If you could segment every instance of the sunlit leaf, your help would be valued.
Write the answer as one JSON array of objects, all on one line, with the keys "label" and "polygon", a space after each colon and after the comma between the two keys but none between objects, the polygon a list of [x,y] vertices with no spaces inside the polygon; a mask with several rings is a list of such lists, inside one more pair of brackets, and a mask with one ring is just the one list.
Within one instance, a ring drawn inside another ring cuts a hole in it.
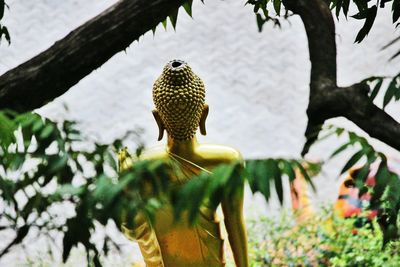
[{"label": "sunlit leaf", "polygon": [[171,23],[174,29],[176,29],[176,24],[177,22],[179,9],[177,9],[173,11],[169,16]]},{"label": "sunlit leaf", "polygon": [[190,17],[192,17],[192,8],[193,0],[186,0],[188,1],[184,3],[183,6],[185,10]]},{"label": "sunlit leaf", "polygon": [[14,131],[16,130],[16,126],[14,122],[5,115],[4,113],[0,112],[0,145],[5,148],[7,148],[11,143],[15,141]]},{"label": "sunlit leaf", "polygon": [[162,24],[165,30],[167,29],[167,19],[166,19],[162,21]]}]

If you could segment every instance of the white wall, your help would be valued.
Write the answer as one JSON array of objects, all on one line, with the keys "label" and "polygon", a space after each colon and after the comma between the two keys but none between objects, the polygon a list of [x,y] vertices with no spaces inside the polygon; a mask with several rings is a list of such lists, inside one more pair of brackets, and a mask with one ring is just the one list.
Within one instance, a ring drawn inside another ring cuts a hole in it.
[{"label": "white wall", "polygon": [[[262,34],[258,32],[251,6],[244,6],[244,1],[221,1],[206,1],[205,5],[195,0],[192,19],[181,10],[176,31],[169,26],[166,32],[160,25],[155,35],[148,33],[123,53],[119,53],[100,68],[82,80],[65,94],[38,111],[42,114],[56,120],[68,119],[79,120],[83,133],[95,140],[105,142],[124,135],[128,130],[141,128],[145,131],[142,137],[148,147],[156,144],[157,130],[151,114],[153,106],[151,96],[152,85],[167,61],[177,58],[187,61],[195,72],[204,80],[207,92],[206,98],[210,106],[207,137],[201,137],[200,141],[230,145],[240,149],[246,158],[267,157],[298,157],[305,139],[303,135],[307,121],[305,113],[308,99],[309,63],[306,37],[301,21],[296,17],[291,18],[289,23],[283,23],[282,31],[267,24]],[[41,52],[73,29],[115,2],[111,0],[60,1],[50,0],[8,0],[9,7],[4,22],[11,34],[12,42],[10,47],[2,43],[0,47],[0,74]],[[397,35],[391,23],[390,11],[386,9],[381,12],[368,38],[361,44],[353,44],[357,31],[363,26],[358,21],[341,19],[337,26],[338,66],[339,85],[349,85],[371,75],[393,75],[399,72],[400,60],[388,62],[389,57],[396,51],[392,49],[380,51],[381,47]],[[319,190],[314,197],[316,201],[330,203],[335,199],[339,182],[336,178],[346,156],[328,162],[322,175],[315,180]],[[332,138],[312,148],[309,159],[324,159],[346,139]],[[264,203],[260,197],[253,198],[247,197],[248,214],[253,214],[255,203]],[[342,119],[336,119],[331,122],[357,129],[352,124]],[[397,154],[379,142],[374,142],[380,149],[393,154]],[[399,109],[393,106],[387,110],[397,118]],[[127,143],[130,147],[135,147],[133,136]],[[268,212],[278,209],[275,201]],[[63,104],[68,105],[68,112],[63,108]]]}]

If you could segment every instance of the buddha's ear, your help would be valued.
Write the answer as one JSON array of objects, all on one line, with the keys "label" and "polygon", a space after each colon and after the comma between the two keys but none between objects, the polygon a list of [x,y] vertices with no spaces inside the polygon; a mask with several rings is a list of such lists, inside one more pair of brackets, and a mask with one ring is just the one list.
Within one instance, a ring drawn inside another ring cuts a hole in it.
[{"label": "buddha's ear", "polygon": [[159,130],[158,141],[162,140],[165,128],[164,124],[157,110],[153,110],[152,112],[156,122]]},{"label": "buddha's ear", "polygon": [[203,109],[199,124],[200,132],[202,135],[206,135],[206,127],[205,125],[207,116],[208,116],[209,111],[209,107],[206,103],[203,108]]}]

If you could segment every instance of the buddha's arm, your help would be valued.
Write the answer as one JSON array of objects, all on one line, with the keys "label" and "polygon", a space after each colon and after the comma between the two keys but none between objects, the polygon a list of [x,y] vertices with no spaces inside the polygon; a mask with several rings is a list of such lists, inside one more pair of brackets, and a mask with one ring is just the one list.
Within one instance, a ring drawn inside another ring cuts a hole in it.
[{"label": "buddha's arm", "polygon": [[245,267],[249,266],[248,260],[247,245],[247,237],[243,215],[243,199],[244,189],[242,186],[238,191],[234,198],[228,199],[224,199],[222,202],[222,208],[224,215],[224,220],[229,240],[233,254],[235,262],[237,267]]},{"label": "buddha's arm", "polygon": [[297,222],[302,222],[312,217],[313,217],[314,213],[308,192],[307,182],[299,170],[297,169],[295,172],[296,177],[290,186],[291,192],[292,208],[295,214]]}]

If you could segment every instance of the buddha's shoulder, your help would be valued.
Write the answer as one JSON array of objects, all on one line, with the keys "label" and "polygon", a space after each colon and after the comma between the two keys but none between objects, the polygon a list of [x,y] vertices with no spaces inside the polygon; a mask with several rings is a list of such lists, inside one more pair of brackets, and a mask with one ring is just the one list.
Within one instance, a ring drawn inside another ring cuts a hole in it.
[{"label": "buddha's shoulder", "polygon": [[141,160],[164,160],[168,158],[168,155],[166,151],[165,146],[159,145],[161,146],[157,146],[146,149],[143,151],[139,158]]},{"label": "buddha's shoulder", "polygon": [[210,160],[215,160],[223,162],[241,161],[242,160],[242,156],[240,152],[236,149],[228,146],[211,144],[201,144],[196,151],[202,158]]}]

